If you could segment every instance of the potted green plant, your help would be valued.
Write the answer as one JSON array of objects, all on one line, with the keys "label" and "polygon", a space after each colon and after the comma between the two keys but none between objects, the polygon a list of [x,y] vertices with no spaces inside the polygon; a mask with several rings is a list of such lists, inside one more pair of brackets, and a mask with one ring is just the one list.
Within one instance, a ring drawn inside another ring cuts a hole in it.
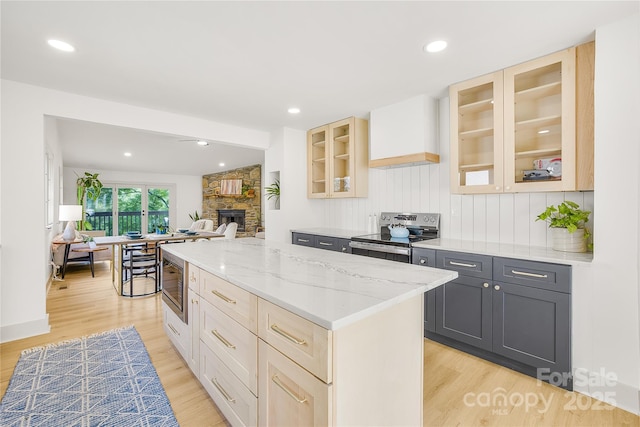
[{"label": "potted green plant", "polygon": [[277,206],[279,206],[280,188],[280,184],[278,179],[277,179],[270,185],[265,187],[266,195],[269,200],[273,198],[275,198],[276,207]]},{"label": "potted green plant", "polygon": [[197,210],[193,213],[195,214],[189,214],[190,219],[194,222],[198,221],[200,218],[198,211]]},{"label": "potted green plant", "polygon": [[589,219],[590,211],[581,210],[577,203],[570,201],[565,201],[556,206],[552,205],[548,206],[542,213],[537,216],[536,221],[541,220],[547,222],[551,229],[552,237],[552,249],[567,252],[585,252],[587,249],[587,241],[591,235],[588,229],[585,225]]},{"label": "potted green plant", "polygon": [[82,216],[83,220],[79,221],[79,230],[89,230],[92,228],[90,223],[86,219],[86,212],[85,197],[94,201],[95,202],[98,198],[104,185],[98,178],[99,173],[92,174],[86,171],[83,176],[78,176],[76,183],[77,185],[77,203],[82,206]]}]

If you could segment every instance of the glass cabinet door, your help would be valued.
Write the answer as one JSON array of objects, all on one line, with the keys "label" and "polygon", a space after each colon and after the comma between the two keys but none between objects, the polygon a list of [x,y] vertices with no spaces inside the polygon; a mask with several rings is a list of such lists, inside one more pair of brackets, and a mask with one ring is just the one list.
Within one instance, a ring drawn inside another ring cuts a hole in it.
[{"label": "glass cabinet door", "polygon": [[327,186],[328,184],[327,179],[329,175],[327,159],[329,144],[327,141],[329,130],[328,126],[324,126],[314,129],[308,132],[307,142],[308,164],[308,198],[322,198],[326,197],[328,190]]},{"label": "glass cabinet door", "polygon": [[328,185],[332,186],[330,190],[334,197],[347,197],[352,195],[352,184],[353,158],[352,154],[353,134],[353,119],[347,119],[330,124],[331,156],[331,162],[329,170],[332,182]]},{"label": "glass cabinet door", "polygon": [[503,90],[502,71],[450,86],[451,116],[451,188],[453,193],[489,193],[502,191],[503,157],[503,133],[502,120]]},{"label": "glass cabinet door", "polygon": [[569,49],[543,58],[525,63],[505,70],[505,191],[541,191],[570,190],[575,187],[575,50]]}]

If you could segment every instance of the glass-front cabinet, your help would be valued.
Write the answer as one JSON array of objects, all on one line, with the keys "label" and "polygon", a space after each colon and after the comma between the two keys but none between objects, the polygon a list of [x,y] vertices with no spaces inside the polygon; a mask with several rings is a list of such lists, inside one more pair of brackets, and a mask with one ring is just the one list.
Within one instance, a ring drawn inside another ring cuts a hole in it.
[{"label": "glass-front cabinet", "polygon": [[576,144],[575,139],[575,49],[568,49],[546,57],[509,68],[504,71],[504,105],[505,191],[571,191],[575,189]]},{"label": "glass-front cabinet", "polygon": [[[577,189],[576,180],[576,48],[571,48],[490,74],[450,86],[451,140],[451,188],[453,193],[465,194],[484,193],[556,191],[572,191]],[[580,124],[593,127],[593,122]]]},{"label": "glass-front cabinet", "polygon": [[368,121],[352,117],[309,130],[307,134],[308,176],[308,198],[366,197],[368,188]]},{"label": "glass-front cabinet", "polygon": [[503,127],[502,123],[503,107],[503,72],[497,72],[451,86],[451,132],[452,136],[451,153],[451,187],[453,193],[483,193],[502,192],[503,160]]}]

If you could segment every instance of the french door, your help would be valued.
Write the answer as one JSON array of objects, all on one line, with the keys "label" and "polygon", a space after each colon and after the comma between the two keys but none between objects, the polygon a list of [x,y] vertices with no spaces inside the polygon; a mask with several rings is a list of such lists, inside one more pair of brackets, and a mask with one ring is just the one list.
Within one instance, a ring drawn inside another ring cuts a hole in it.
[{"label": "french door", "polygon": [[138,231],[145,234],[168,229],[175,214],[174,200],[175,186],[169,185],[121,184],[105,184],[97,201],[87,200],[88,220],[93,229],[105,230],[106,235],[121,235],[129,231]]}]

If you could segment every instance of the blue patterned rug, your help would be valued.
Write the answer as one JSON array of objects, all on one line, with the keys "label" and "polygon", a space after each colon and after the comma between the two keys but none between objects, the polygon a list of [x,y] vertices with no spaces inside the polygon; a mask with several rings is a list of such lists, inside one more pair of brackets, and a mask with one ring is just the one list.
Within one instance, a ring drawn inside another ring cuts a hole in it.
[{"label": "blue patterned rug", "polygon": [[0,405],[0,427],[21,426],[124,426],[178,426],[170,404],[140,336],[133,326],[105,332],[87,337],[23,351]]}]

